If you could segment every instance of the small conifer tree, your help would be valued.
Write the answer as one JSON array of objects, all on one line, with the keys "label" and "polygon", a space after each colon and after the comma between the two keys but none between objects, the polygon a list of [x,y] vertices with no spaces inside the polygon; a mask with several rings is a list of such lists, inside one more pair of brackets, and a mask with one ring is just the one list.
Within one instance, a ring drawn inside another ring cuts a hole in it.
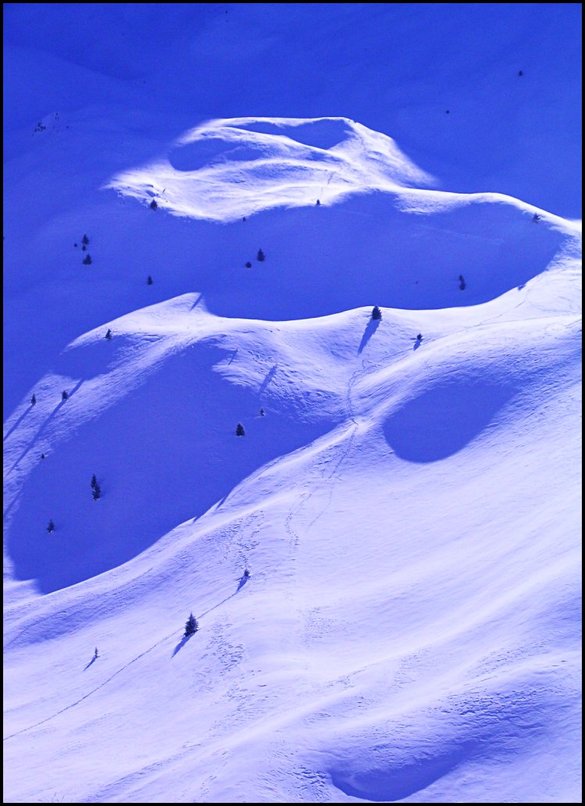
[{"label": "small conifer tree", "polygon": [[150,206],[150,209],[155,210],[156,210],[158,206],[157,202],[153,199],[152,200],[149,206]]},{"label": "small conifer tree", "polygon": [[111,329],[108,329],[106,334],[105,337],[106,339],[111,340],[112,336],[112,332]]},{"label": "small conifer tree", "polygon": [[153,280],[151,276],[149,275],[147,279],[147,284],[149,285],[153,284]]},{"label": "small conifer tree", "polygon": [[92,490],[92,496],[94,500],[96,500],[101,497],[101,489],[95,474],[92,475],[90,486]]},{"label": "small conifer tree", "polygon": [[252,267],[252,263],[249,261],[248,260],[245,264],[246,269],[247,268],[251,268]]},{"label": "small conifer tree", "polygon": [[240,423],[238,423],[236,428],[236,432],[235,432],[237,436],[241,436],[245,435],[245,431],[243,425]]},{"label": "small conifer tree", "polygon": [[375,306],[372,311],[372,319],[375,320],[380,320],[382,317],[380,309],[378,306]]},{"label": "small conifer tree", "polygon": [[89,239],[87,235],[85,234],[84,234],[82,239],[82,243],[85,247],[86,246],[89,244]]},{"label": "small conifer tree", "polygon": [[92,259],[89,253],[84,257],[84,258],[82,262],[85,265],[89,265],[92,263]]},{"label": "small conifer tree", "polygon": [[48,524],[47,526],[47,530],[50,534],[51,533],[54,531],[55,531],[55,525],[52,519],[50,519]]},{"label": "small conifer tree", "polygon": [[265,259],[265,255],[262,249],[259,249],[257,253],[257,260],[260,261],[264,261]]},{"label": "small conifer tree", "polygon": [[187,637],[195,633],[198,629],[198,623],[195,617],[191,613],[186,623],[185,628],[184,637]]},{"label": "small conifer tree", "polygon": [[460,290],[464,290],[466,288],[466,284],[463,275],[459,275],[459,286]]},{"label": "small conifer tree", "polygon": [[30,402],[33,407],[36,403],[36,397],[34,393],[33,394],[30,401]]},{"label": "small conifer tree", "polygon": [[63,401],[67,400],[69,396],[67,391],[65,389],[62,393],[62,399]]}]

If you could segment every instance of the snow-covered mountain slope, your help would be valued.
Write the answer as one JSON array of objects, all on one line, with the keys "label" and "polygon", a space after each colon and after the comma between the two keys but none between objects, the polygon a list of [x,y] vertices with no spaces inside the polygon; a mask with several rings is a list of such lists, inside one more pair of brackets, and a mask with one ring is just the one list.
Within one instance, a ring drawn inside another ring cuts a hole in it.
[{"label": "snow-covered mountain slope", "polygon": [[[581,802],[580,548],[581,522],[581,225],[566,217],[577,195],[566,179],[576,175],[574,43],[570,6],[393,5],[331,4],[174,4],[130,4],[7,5],[4,257],[5,261],[4,587],[5,802],[291,802]],[[190,612],[199,620],[195,635],[182,636]]]},{"label": "snow-covered mountain slope", "polygon": [[[190,273],[193,290],[106,321],[73,340],[45,375],[9,417],[5,439],[8,591],[6,613],[7,791],[30,801],[52,792],[80,802],[408,800],[418,802],[575,799],[578,758],[578,596],[580,352],[577,226],[506,197],[468,197],[418,189],[352,196],[326,209],[306,190],[305,208],[286,209],[295,187],[296,167],[272,191],[273,208],[230,223],[188,222],[147,207],[116,207],[119,233],[142,217],[142,248],[156,281],[149,287],[115,262],[116,231],[101,255],[98,224],[86,250],[95,257],[73,292],[85,316],[105,288],[110,307],[185,287]],[[44,776],[28,779],[22,765],[36,745],[42,749]],[[181,627],[191,610],[199,620],[200,632],[183,644]],[[59,764],[64,749],[75,778],[65,786]],[[93,501],[89,481],[95,472],[103,497]],[[366,304],[381,304],[382,318],[374,321]],[[343,223],[356,219],[351,238]]]}]

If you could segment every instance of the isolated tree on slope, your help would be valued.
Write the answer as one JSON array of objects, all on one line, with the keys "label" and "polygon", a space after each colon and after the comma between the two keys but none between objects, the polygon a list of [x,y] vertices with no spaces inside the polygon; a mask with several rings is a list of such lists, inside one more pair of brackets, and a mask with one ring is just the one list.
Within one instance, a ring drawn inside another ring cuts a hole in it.
[{"label": "isolated tree on slope", "polygon": [[265,259],[265,255],[262,249],[259,249],[257,253],[257,260],[260,261],[264,261]]},{"label": "isolated tree on slope", "polygon": [[236,428],[236,432],[235,432],[237,436],[241,436],[245,435],[245,431],[243,425],[240,423],[238,423]]},{"label": "isolated tree on slope", "polygon": [[198,623],[192,613],[191,613],[186,623],[185,628],[184,637],[187,637],[195,633],[198,629]]},{"label": "isolated tree on slope", "polygon": [[98,482],[95,474],[94,473],[91,480],[92,496],[95,501],[101,497],[101,489]]},{"label": "isolated tree on slope", "polygon": [[374,306],[373,310],[372,311],[372,319],[375,320],[379,320],[383,317],[382,316],[380,309],[378,306]]}]

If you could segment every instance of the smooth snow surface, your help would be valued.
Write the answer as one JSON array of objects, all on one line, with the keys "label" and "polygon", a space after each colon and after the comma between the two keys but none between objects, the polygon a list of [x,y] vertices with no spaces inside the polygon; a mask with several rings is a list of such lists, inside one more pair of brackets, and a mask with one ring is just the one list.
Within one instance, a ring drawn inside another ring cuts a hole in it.
[{"label": "smooth snow surface", "polygon": [[[351,803],[581,803],[580,535],[581,531],[581,230],[575,167],[580,159],[578,4],[8,4],[5,8],[5,112],[4,801],[10,803]],[[199,620],[195,635],[182,636],[190,612]],[[564,126],[552,127],[546,114],[553,108]],[[94,501],[90,482],[95,473],[101,495]]]}]

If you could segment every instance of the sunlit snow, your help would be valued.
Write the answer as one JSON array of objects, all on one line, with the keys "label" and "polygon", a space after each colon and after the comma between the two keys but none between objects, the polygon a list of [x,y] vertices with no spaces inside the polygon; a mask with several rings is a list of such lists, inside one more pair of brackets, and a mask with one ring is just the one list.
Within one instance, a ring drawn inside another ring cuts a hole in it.
[{"label": "sunlit snow", "polygon": [[[552,175],[577,161],[578,126],[569,145],[543,114],[555,102],[560,118],[573,121],[578,5],[541,4],[528,32],[529,4],[174,4],[35,4],[9,4],[5,16],[5,112],[4,801],[10,803],[364,802],[469,803],[581,802],[580,536],[581,532],[581,229],[574,185],[563,190]],[[314,81],[287,82],[286,53],[301,75],[310,53]],[[492,132],[472,102],[475,88],[495,121]],[[560,64],[539,45],[549,36],[563,55]],[[521,142],[532,153],[514,168],[509,161]],[[537,157],[550,159],[550,198]],[[463,32],[462,49],[447,47],[454,28]],[[191,612],[199,623],[194,636],[182,635]],[[405,49],[401,57],[387,42],[390,30]],[[391,113],[377,123],[378,105],[385,98]],[[515,119],[497,124],[498,114],[513,107]],[[84,19],[94,36],[75,38]]]}]

